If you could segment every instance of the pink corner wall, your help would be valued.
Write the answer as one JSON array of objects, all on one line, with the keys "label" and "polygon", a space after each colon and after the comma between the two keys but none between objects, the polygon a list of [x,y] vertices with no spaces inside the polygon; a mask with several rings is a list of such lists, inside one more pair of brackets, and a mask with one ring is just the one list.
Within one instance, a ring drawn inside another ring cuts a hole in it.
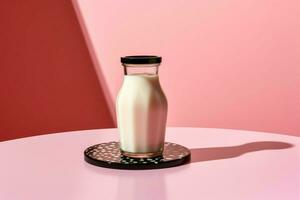
[{"label": "pink corner wall", "polygon": [[110,99],[109,110],[114,111],[114,101],[121,83],[123,74],[119,61],[120,56],[135,54],[155,54],[163,56],[163,63],[160,69],[161,83],[167,95],[169,102],[168,126],[188,126],[213,127],[255,130],[300,135],[300,95],[299,90],[300,80],[300,2],[295,0],[285,1],[255,1],[251,0],[207,1],[161,1],[157,0],[149,1],[134,0],[130,1],[86,0],[73,0],[80,21],[91,53],[99,75],[103,76],[102,83],[105,87],[106,99]]},{"label": "pink corner wall", "polygon": [[206,1],[124,1],[84,0],[63,1],[55,0],[17,2],[6,0],[0,2],[0,141],[34,135],[72,130],[114,127],[114,101],[122,81],[122,71],[119,61],[120,56],[135,54],[153,54],[162,55],[164,60],[160,70],[161,83],[169,99],[168,126],[188,126],[213,127],[255,130],[300,135],[300,19],[300,5],[298,1]]},{"label": "pink corner wall", "polygon": [[71,1],[53,0],[35,0],[17,1],[5,0],[0,2],[0,141],[22,137],[63,131],[111,127],[115,126],[107,106],[104,93],[97,78],[92,61],[90,56]]}]

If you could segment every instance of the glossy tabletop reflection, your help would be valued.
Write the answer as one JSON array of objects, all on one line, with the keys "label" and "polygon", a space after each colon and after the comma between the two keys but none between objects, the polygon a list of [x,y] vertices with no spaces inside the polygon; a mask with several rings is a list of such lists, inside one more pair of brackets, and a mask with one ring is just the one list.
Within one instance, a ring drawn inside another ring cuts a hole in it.
[{"label": "glossy tabletop reflection", "polygon": [[102,199],[109,200],[114,199],[143,200],[170,199],[174,200],[187,199],[259,200],[300,200],[300,138],[298,137],[267,133],[224,129],[186,128],[167,128],[166,141],[183,145],[191,149],[192,155],[191,163],[183,166],[165,169],[136,171],[130,170],[120,170],[103,168],[91,165],[84,161],[83,152],[85,148],[94,144],[118,140],[118,129],[106,129],[69,132],[18,139],[0,143],[0,199],[7,200],[51,200],[55,199],[74,200]]}]

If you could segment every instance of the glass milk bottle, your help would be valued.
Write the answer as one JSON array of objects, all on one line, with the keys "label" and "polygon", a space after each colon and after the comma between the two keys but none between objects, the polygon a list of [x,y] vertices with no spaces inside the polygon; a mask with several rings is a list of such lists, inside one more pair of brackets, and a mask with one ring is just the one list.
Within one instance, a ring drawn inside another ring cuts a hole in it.
[{"label": "glass milk bottle", "polygon": [[116,103],[117,121],[120,134],[120,147],[122,154],[126,156],[139,158],[160,156],[162,153],[164,144],[167,115],[167,100],[159,82],[158,72],[158,68],[161,62],[161,57],[153,56],[128,56],[120,58],[124,69],[124,78],[123,83],[118,95]]}]

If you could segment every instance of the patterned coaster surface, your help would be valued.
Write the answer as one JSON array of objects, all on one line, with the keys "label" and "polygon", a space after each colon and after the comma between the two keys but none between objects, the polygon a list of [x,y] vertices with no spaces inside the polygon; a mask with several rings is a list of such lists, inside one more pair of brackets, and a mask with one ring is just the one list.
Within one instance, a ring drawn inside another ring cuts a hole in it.
[{"label": "patterned coaster surface", "polygon": [[189,149],[185,147],[178,144],[166,142],[164,148],[163,155],[159,157],[149,158],[133,158],[125,156],[121,154],[119,146],[119,142],[109,142],[107,143],[103,143],[97,144],[87,148],[84,152],[85,161],[91,164],[98,166],[107,168],[122,169],[134,169],[132,170],[141,169],[155,169],[172,167],[184,164],[190,161],[190,153]]}]

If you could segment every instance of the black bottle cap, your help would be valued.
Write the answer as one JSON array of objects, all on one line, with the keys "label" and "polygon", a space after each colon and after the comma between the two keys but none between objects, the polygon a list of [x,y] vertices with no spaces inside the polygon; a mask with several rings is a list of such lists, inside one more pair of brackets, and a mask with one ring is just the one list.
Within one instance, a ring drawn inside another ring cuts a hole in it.
[{"label": "black bottle cap", "polygon": [[162,58],[158,56],[148,55],[135,55],[133,56],[129,56],[121,57],[121,63],[124,64],[157,64],[161,63],[162,59]]}]

